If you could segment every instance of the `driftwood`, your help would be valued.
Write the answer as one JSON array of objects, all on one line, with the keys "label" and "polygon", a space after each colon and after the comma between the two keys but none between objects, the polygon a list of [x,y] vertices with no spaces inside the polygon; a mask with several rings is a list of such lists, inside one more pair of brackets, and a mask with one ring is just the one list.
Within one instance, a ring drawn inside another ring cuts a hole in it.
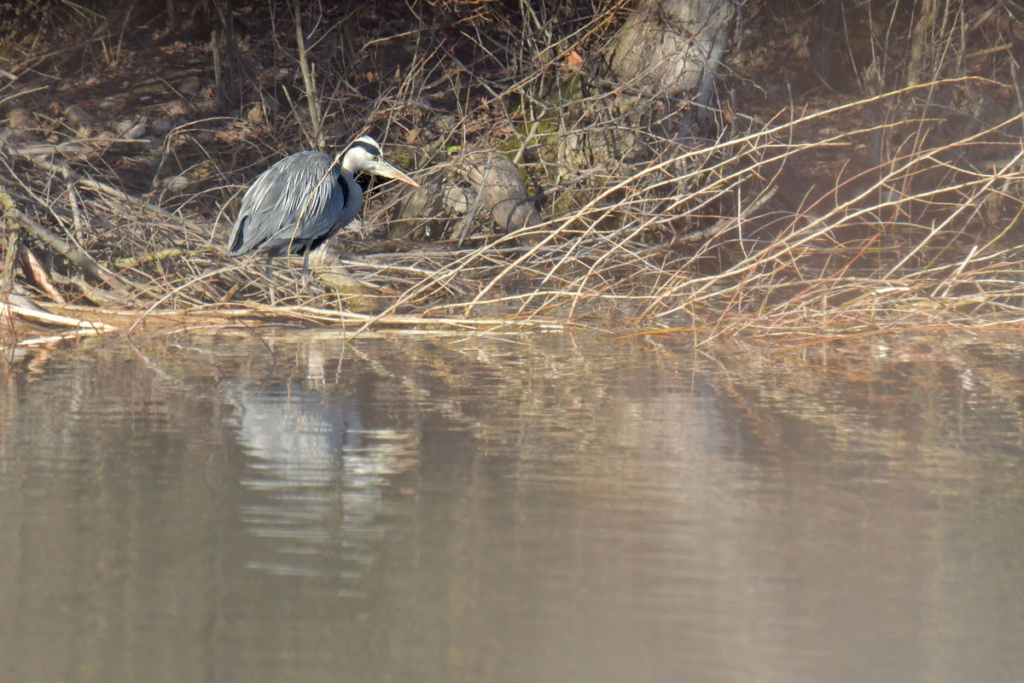
[{"label": "driftwood", "polygon": [[115,327],[102,322],[83,320],[50,313],[35,306],[25,306],[0,302],[0,318],[16,316],[34,322],[76,328],[81,333],[90,333],[94,334],[115,331]]},{"label": "driftwood", "polygon": [[23,229],[77,265],[95,278],[107,284],[124,297],[129,297],[130,293],[127,287],[116,276],[102,268],[87,254],[69,242],[61,238],[18,209],[8,209],[7,214],[18,221]]}]

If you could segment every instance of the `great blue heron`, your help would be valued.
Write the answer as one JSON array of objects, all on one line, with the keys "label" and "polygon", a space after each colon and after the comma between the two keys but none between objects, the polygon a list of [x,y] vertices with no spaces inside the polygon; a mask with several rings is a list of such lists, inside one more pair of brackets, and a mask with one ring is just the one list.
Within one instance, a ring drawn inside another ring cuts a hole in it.
[{"label": "great blue heron", "polygon": [[303,279],[307,279],[309,254],[358,216],[364,193],[353,177],[361,172],[400,180],[416,187],[420,186],[407,175],[383,160],[380,144],[368,136],[361,136],[336,158],[318,151],[304,151],[293,154],[275,163],[258,177],[245,194],[228,243],[230,254],[243,255],[263,250],[267,255],[268,277],[272,277],[271,262],[274,257],[289,254],[303,254]]}]

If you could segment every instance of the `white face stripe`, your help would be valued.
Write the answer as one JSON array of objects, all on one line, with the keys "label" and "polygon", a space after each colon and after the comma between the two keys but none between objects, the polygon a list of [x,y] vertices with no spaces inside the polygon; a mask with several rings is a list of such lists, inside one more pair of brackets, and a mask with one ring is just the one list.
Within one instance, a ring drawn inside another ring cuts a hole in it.
[{"label": "white face stripe", "polygon": [[370,136],[361,136],[352,143],[349,148],[350,149],[357,147],[364,149],[370,156],[382,157],[382,150],[378,142]]},{"label": "white face stripe", "polygon": [[357,175],[362,172],[374,173],[375,166],[384,164],[381,147],[372,137],[362,136],[351,143],[342,156],[341,167],[352,175]]}]

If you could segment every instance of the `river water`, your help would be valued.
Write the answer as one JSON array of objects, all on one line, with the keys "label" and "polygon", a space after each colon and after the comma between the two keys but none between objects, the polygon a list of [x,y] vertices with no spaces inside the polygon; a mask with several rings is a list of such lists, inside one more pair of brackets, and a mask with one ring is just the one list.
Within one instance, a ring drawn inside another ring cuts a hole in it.
[{"label": "river water", "polygon": [[132,344],[96,339],[68,348],[20,350],[3,361],[0,416],[0,681],[588,681],[1024,681],[1024,355],[1015,339],[914,339],[786,350],[744,347],[702,351],[649,338],[618,339],[557,335],[466,337],[423,334],[342,341],[324,333],[300,337],[243,335]]}]

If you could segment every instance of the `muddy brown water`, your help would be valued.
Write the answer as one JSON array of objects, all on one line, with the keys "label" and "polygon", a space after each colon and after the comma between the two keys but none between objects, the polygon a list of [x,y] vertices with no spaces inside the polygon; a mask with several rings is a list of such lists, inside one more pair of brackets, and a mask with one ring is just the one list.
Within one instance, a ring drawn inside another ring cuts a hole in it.
[{"label": "muddy brown water", "polygon": [[325,335],[301,339],[230,338],[133,346],[114,340],[83,342],[74,348],[19,351],[3,369],[0,415],[0,681],[1024,681],[1024,369],[1019,351],[1003,343],[970,342],[951,350],[924,342],[893,349],[880,342],[854,356],[842,348],[801,352],[713,354],[640,342],[552,335],[479,338],[412,336],[342,343]]}]

